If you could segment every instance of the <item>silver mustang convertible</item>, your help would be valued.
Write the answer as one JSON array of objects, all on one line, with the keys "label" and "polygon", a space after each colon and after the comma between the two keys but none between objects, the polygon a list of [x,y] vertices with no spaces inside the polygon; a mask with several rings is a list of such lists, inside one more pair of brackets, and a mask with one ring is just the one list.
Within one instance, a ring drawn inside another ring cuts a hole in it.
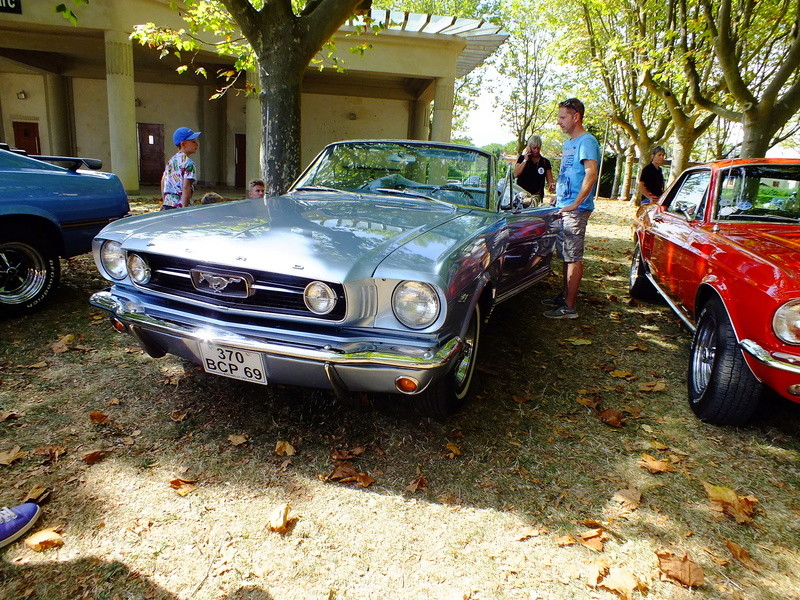
[{"label": "silver mustang convertible", "polygon": [[326,147],[285,195],[141,215],[120,220],[102,230],[92,245],[97,266],[113,286],[92,296],[91,304],[109,312],[115,329],[133,335],[152,358],[171,353],[202,365],[207,372],[263,385],[277,383],[330,389],[339,394],[351,392],[390,393],[413,398],[421,412],[441,419],[461,408],[469,390],[477,358],[482,323],[496,305],[546,276],[550,261],[531,267],[536,251],[546,239],[552,209],[512,206],[497,189],[506,189],[492,155],[474,148],[444,143],[381,140],[339,142]]}]

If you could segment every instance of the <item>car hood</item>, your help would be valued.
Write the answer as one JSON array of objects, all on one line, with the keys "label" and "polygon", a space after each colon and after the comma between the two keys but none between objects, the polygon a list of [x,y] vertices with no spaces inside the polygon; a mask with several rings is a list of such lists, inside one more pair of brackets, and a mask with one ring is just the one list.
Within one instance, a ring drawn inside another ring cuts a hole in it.
[{"label": "car hood", "polygon": [[468,210],[451,208],[426,201],[367,196],[362,197],[306,193],[153,213],[121,220],[107,227],[98,237],[121,241],[126,250],[168,255],[237,268],[275,272],[331,281],[345,281],[371,276],[380,262],[403,244],[442,224],[470,214]]},{"label": "car hood", "polygon": [[736,245],[765,263],[795,277],[800,277],[800,227],[793,225],[783,225],[752,223],[741,224],[721,224],[719,233]]}]

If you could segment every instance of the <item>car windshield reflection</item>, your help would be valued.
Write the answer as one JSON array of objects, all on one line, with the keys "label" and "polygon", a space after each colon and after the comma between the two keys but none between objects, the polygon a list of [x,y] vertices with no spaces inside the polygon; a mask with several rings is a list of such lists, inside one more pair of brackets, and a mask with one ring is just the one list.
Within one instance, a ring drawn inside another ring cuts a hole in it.
[{"label": "car windshield reflection", "polygon": [[474,207],[488,208],[488,193],[489,155],[467,148],[397,142],[346,142],[331,145],[320,155],[294,187],[292,191],[342,191],[363,194],[391,195],[403,198]]},{"label": "car windshield reflection", "polygon": [[754,165],[728,169],[723,175],[716,212],[716,219],[720,221],[760,221],[797,223],[800,218],[800,199],[798,195],[800,188],[800,165]]}]

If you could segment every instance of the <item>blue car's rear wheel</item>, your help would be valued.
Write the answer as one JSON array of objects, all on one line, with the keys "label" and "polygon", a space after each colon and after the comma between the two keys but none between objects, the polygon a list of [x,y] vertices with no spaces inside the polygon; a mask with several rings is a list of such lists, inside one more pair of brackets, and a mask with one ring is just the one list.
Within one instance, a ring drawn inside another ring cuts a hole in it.
[{"label": "blue car's rear wheel", "polygon": [[18,228],[7,228],[0,228],[0,316],[14,316],[35,310],[40,307],[57,286],[60,275],[60,266],[58,258],[47,243],[33,234]]},{"label": "blue car's rear wheel", "polygon": [[418,411],[437,419],[443,419],[458,411],[463,405],[469,392],[475,368],[480,337],[481,323],[481,313],[479,305],[476,305],[464,336],[464,349],[452,370],[443,378],[433,383],[423,392],[416,397]]}]

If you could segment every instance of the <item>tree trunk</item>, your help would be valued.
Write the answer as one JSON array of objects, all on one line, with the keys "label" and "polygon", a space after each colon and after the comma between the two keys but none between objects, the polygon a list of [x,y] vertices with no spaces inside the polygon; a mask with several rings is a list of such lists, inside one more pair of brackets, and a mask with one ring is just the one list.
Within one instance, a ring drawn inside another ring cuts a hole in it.
[{"label": "tree trunk", "polygon": [[630,145],[627,150],[625,160],[624,174],[622,179],[620,200],[625,201],[631,200],[631,185],[633,178],[633,170],[636,156],[635,155],[635,149],[634,145]]},{"label": "tree trunk", "polygon": [[764,157],[770,147],[770,143],[773,136],[782,127],[783,123],[779,125],[772,120],[763,118],[754,110],[744,111],[742,124],[743,128],[743,135],[742,146],[740,152],[740,156],[744,158],[753,158]]},{"label": "tree trunk", "polygon": [[286,61],[271,59],[262,59],[261,64],[271,64],[270,72],[259,68],[261,117],[262,123],[262,138],[261,171],[266,184],[265,194],[270,195],[278,195],[285,192],[300,172],[301,113],[300,108],[302,78],[306,67],[297,67]]},{"label": "tree trunk", "polygon": [[615,174],[612,190],[611,199],[614,200],[620,198],[620,190],[625,162],[624,157],[624,152],[617,151],[616,155]]}]

